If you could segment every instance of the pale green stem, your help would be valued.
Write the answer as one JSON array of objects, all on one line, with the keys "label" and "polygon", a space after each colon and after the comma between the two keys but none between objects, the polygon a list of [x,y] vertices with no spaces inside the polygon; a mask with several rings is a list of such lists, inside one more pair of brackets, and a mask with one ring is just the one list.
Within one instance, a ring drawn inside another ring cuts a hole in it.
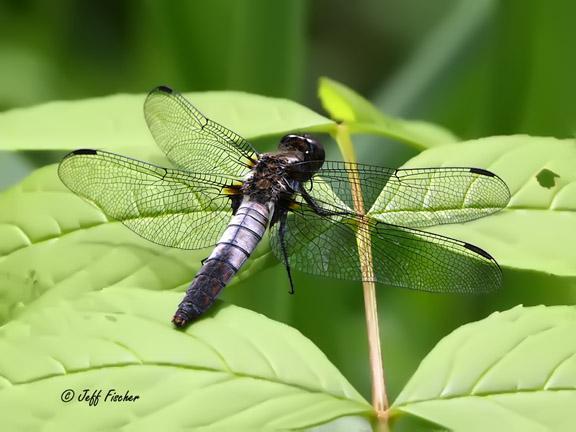
[{"label": "pale green stem", "polygon": [[[377,307],[375,280],[373,269],[373,261],[369,226],[363,216],[358,222],[356,238],[363,284],[368,341],[372,383],[372,403],[380,422],[386,424],[388,415],[388,402],[386,392],[380,341]],[[340,150],[346,162],[356,162],[355,152],[350,137],[348,126],[344,124],[337,125],[336,138]],[[365,215],[366,211],[364,207],[363,197],[357,172],[348,171],[355,212],[361,215]]]}]

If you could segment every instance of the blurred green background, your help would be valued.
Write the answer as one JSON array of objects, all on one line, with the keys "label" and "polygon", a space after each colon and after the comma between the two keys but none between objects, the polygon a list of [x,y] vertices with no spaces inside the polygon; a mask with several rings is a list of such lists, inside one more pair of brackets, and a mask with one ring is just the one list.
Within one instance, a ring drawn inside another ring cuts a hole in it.
[{"label": "blurred green background", "polygon": [[[500,134],[521,133],[565,137],[574,136],[576,59],[574,55],[576,1],[558,0],[553,3],[534,0],[389,0],[363,0],[355,2],[340,0],[213,0],[209,1],[103,0],[95,3],[70,0],[0,0],[0,111],[58,99],[77,99],[123,92],[144,93],[158,84],[167,84],[181,91],[234,89],[293,99],[320,111],[316,87],[320,75],[343,82],[372,100],[387,114],[433,121],[445,126],[464,139]],[[277,266],[229,288],[224,298],[295,326],[314,341],[368,399],[370,389],[361,285],[296,274],[296,296],[289,296],[285,271]],[[509,282],[501,292],[483,297],[440,296],[393,289],[379,291],[379,300],[385,367],[392,400],[427,352],[440,338],[458,326],[517,304],[552,304],[572,302],[569,291],[548,292],[528,278]],[[415,153],[398,144],[368,137],[355,138],[359,160],[391,166],[398,166]],[[6,154],[0,154],[0,188],[15,183],[35,167],[56,161],[60,155],[48,153]],[[268,141],[255,144],[264,151],[274,144]]]}]

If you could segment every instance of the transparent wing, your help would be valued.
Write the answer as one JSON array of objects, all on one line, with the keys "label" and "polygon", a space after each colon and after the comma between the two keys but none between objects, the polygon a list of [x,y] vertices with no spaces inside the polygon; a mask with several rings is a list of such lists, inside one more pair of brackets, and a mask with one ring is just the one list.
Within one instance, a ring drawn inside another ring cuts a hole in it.
[{"label": "transparent wing", "polygon": [[257,158],[257,153],[247,141],[235,133],[207,118],[199,111],[182,95],[165,86],[160,86],[150,92],[144,104],[144,112],[147,124],[156,142],[174,164],[193,172],[212,172],[227,176],[242,177],[246,174]]},{"label": "transparent wing", "polygon": [[95,203],[108,216],[120,221],[140,236],[158,244],[186,249],[197,249],[215,244],[232,216],[229,198],[223,194],[224,188],[233,185],[233,180],[215,175],[204,175],[160,167],[108,152],[93,150],[77,150],[67,155],[60,163],[58,173],[64,184],[75,193]]},{"label": "transparent wing", "polygon": [[[350,280],[364,280],[360,267],[360,257],[357,246],[357,237],[361,238],[370,245],[369,252],[361,255],[363,260],[373,259],[373,280],[380,284],[433,292],[481,293],[500,288],[502,277],[501,270],[494,259],[483,250],[467,243],[414,229],[391,225],[373,220],[362,224],[359,217],[351,216],[320,216],[305,206],[288,215],[286,238],[289,264],[294,268],[312,274]],[[272,229],[271,243],[275,255],[282,260],[277,224]]]},{"label": "transparent wing", "polygon": [[[313,178],[312,182],[304,186],[311,196],[325,209],[335,211],[349,211],[353,213],[364,213],[376,220],[390,224],[417,228],[449,223],[459,223],[479,218],[495,212],[505,207],[509,201],[510,195],[507,185],[496,175],[486,170],[475,168],[435,168],[393,169],[368,165],[327,161]],[[353,191],[356,187],[361,191],[363,211],[358,211],[358,203],[354,202]],[[296,200],[302,203],[304,199],[300,197]],[[301,163],[303,169],[307,163]]]},{"label": "transparent wing", "polygon": [[[286,240],[290,266],[309,273],[351,280],[364,280],[359,262],[372,260],[375,281],[382,284],[435,292],[486,292],[501,286],[501,271],[494,259],[486,252],[471,244],[414,229],[431,225],[469,221],[495,212],[506,206],[510,196],[506,184],[494,174],[483,169],[463,168],[390,169],[375,166],[326,161],[317,174],[304,187],[316,205],[324,211],[338,213],[331,216],[319,216],[300,194],[295,197],[297,204],[288,218]],[[282,259],[277,226],[272,237],[272,247],[278,257]],[[358,239],[370,245],[369,250],[360,255],[358,251]],[[307,163],[302,163],[299,170],[306,169]]]}]

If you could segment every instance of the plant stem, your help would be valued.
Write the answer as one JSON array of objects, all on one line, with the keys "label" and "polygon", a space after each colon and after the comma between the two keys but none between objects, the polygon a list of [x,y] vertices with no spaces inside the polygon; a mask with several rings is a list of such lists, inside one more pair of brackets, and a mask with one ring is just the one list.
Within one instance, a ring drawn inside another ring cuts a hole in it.
[{"label": "plant stem", "polygon": [[[362,217],[358,223],[356,238],[363,284],[366,320],[372,380],[372,404],[380,421],[386,423],[388,414],[388,402],[386,392],[379,331],[375,282],[370,232],[367,221]],[[348,128],[344,123],[337,126],[336,139],[341,152],[345,161],[355,163],[356,159]],[[348,171],[354,205],[354,209],[357,214],[365,215],[366,211],[364,207],[363,197],[360,184],[360,179],[356,171]]]}]

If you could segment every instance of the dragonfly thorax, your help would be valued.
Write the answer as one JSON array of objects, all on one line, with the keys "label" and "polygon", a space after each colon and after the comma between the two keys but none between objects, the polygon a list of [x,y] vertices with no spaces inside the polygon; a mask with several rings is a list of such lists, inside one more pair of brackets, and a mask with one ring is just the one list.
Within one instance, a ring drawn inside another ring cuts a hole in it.
[{"label": "dragonfly thorax", "polygon": [[307,134],[291,134],[283,137],[279,142],[278,152],[266,153],[261,156],[244,182],[242,189],[243,194],[249,196],[260,203],[275,202],[281,199],[289,199],[298,188],[299,183],[307,181],[320,169],[324,162],[324,150],[322,144]]},{"label": "dragonfly thorax", "polygon": [[289,197],[294,193],[297,183],[288,175],[288,168],[294,163],[301,161],[301,159],[292,154],[282,153],[268,153],[261,156],[244,182],[241,188],[243,194],[260,203],[273,203],[284,197]]}]

